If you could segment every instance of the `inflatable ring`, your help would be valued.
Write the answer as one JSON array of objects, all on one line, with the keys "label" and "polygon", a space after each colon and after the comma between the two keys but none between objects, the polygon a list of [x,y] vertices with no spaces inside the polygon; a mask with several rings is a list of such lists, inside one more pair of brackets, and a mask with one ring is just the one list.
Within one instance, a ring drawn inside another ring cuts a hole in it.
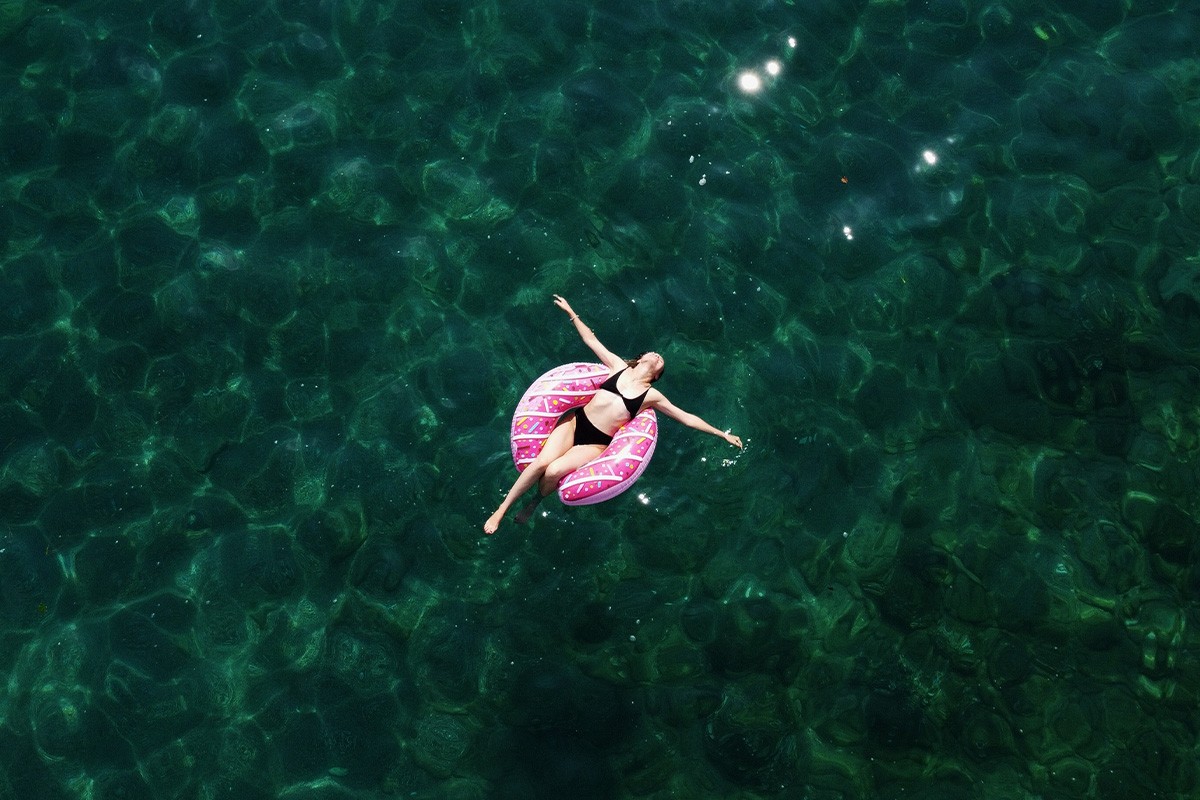
[{"label": "inflatable ring", "polygon": [[[513,458],[518,471],[523,471],[540,453],[547,439],[564,413],[587,403],[611,373],[603,364],[577,362],[560,366],[550,370],[535,380],[519,401],[512,421],[510,439]],[[560,499],[565,505],[588,505],[611,499],[628,489],[643,473],[655,450],[658,436],[657,418],[654,411],[645,408],[616,431],[612,441],[601,454],[560,480],[558,491]]]}]

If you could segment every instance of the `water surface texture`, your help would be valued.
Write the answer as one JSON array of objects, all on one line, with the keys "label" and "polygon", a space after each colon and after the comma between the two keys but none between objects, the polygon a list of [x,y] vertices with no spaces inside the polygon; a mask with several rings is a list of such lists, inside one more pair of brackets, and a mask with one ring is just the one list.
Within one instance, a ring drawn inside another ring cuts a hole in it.
[{"label": "water surface texture", "polygon": [[[204,800],[787,798],[812,800],[1197,797],[1200,559],[1200,9],[1167,0],[858,2],[358,0],[0,3],[0,789],[2,800]],[[610,349],[663,352],[669,398],[746,440],[744,452],[667,420],[654,462],[634,492],[598,506],[570,510],[548,501],[531,523],[484,537],[480,526],[515,477],[506,436],[512,408],[530,380],[554,365],[590,356],[550,296],[564,294]]]}]

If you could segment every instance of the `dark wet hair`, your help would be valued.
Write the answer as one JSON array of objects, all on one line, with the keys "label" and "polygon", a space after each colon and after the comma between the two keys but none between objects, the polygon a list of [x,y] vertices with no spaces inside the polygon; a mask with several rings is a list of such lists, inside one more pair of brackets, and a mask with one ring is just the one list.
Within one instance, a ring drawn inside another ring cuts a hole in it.
[{"label": "dark wet hair", "polygon": [[[629,368],[633,368],[639,363],[640,359],[650,351],[648,351],[640,354],[635,358],[627,360],[625,362]],[[655,382],[660,379],[665,372],[665,358],[663,366],[659,371],[658,374],[651,378],[651,383]]]}]

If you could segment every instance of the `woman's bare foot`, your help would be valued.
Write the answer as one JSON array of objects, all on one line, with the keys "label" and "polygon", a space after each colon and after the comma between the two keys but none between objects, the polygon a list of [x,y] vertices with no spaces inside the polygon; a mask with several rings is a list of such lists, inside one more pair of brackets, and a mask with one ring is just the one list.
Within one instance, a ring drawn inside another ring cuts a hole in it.
[{"label": "woman's bare foot", "polygon": [[505,514],[504,510],[498,510],[484,523],[483,528],[485,534],[490,535],[494,534],[498,529],[500,522]]}]

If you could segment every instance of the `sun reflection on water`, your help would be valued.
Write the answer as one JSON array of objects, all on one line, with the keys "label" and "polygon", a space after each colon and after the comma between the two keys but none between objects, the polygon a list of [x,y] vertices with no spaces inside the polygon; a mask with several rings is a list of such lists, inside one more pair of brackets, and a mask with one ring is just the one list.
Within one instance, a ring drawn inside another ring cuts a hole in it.
[{"label": "sun reflection on water", "polygon": [[[738,73],[736,83],[739,90],[743,93],[749,95],[758,94],[768,86],[768,82],[779,77],[783,71],[783,62],[777,58],[770,58],[762,64],[761,68],[752,68],[744,69]],[[794,49],[797,45],[796,37],[788,36],[787,41],[788,49]]]}]

